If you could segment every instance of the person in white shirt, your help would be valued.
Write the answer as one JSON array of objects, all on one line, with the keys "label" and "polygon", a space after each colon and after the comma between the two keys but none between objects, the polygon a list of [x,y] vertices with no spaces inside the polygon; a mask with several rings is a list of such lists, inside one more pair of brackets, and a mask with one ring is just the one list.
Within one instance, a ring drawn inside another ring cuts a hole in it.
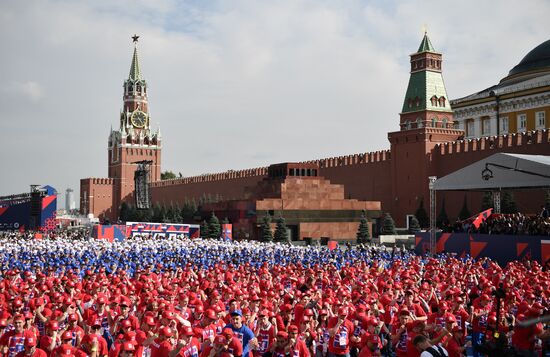
[{"label": "person in white shirt", "polygon": [[420,357],[445,357],[449,356],[447,351],[441,345],[437,344],[438,345],[433,345],[428,338],[424,335],[419,335],[414,338],[413,343],[416,348],[421,352]]}]

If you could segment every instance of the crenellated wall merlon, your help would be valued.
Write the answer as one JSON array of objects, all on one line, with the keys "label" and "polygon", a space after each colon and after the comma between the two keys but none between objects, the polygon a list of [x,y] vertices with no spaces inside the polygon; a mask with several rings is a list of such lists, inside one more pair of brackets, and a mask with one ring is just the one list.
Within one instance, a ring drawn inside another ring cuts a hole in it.
[{"label": "crenellated wall merlon", "polygon": [[81,182],[85,182],[89,180],[90,184],[97,185],[113,185],[114,183],[114,179],[112,178],[84,178],[86,179],[81,179]]},{"label": "crenellated wall merlon", "polygon": [[550,130],[546,129],[538,130],[494,136],[461,140],[439,144],[436,147],[440,155],[447,155],[488,150],[502,150],[508,148],[515,148],[527,145],[547,144],[550,143]]},{"label": "crenellated wall merlon", "polygon": [[151,183],[151,187],[164,187],[185,184],[201,183],[206,182],[219,181],[231,179],[238,179],[252,177],[263,176],[267,176],[267,167],[259,167],[261,168],[256,168],[240,170],[230,170],[225,172],[199,175],[195,176],[158,181]]},{"label": "crenellated wall merlon", "polygon": [[311,163],[318,164],[320,168],[326,168],[339,167],[363,164],[383,162],[391,160],[391,154],[390,150],[383,150],[379,151],[348,155],[328,158],[308,161],[304,163]]}]

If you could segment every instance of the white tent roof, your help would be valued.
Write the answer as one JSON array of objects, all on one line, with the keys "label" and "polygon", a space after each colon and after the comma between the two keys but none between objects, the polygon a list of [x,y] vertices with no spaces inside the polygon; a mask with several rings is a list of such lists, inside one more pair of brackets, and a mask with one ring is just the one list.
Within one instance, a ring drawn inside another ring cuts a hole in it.
[{"label": "white tent roof", "polygon": [[[435,181],[434,186],[434,190],[492,190],[502,188],[523,188],[550,187],[550,156],[501,153],[497,153],[463,168],[458,170]],[[486,180],[481,177],[483,173],[488,174],[492,174],[492,178]]]}]

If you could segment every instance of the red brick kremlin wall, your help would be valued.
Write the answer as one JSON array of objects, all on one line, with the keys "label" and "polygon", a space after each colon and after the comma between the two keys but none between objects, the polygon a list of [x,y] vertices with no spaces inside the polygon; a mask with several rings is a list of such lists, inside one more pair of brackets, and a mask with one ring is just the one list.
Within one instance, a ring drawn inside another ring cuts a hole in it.
[{"label": "red brick kremlin wall", "polygon": [[[414,214],[421,198],[424,198],[425,208],[428,212],[428,174],[442,177],[472,163],[498,152],[550,155],[550,132],[546,130],[495,137],[457,141],[438,144],[430,151],[422,153],[421,150],[411,151],[407,167],[396,167],[392,176],[391,164],[392,154],[390,150],[329,158],[311,161],[319,164],[320,174],[332,183],[345,185],[345,198],[381,202],[383,211],[391,213],[399,226],[405,226],[405,218],[403,212]],[[153,202],[182,202],[186,199],[198,199],[206,193],[214,197],[219,194],[224,199],[240,199],[244,197],[246,187],[253,187],[267,175],[267,167],[213,174],[151,183],[151,189]],[[469,208],[472,214],[480,210],[482,192],[439,192],[438,197],[438,208],[444,198],[447,213],[451,219],[455,219],[462,206],[466,194]],[[514,197],[520,211],[528,213],[537,213],[544,200],[543,190],[525,190],[515,192]],[[417,201],[401,203],[392,196],[393,174],[400,178],[411,176],[415,178],[415,184],[410,186]],[[419,175],[415,167],[429,167],[430,172],[426,175]],[[422,189],[417,189],[418,182],[424,182]]]}]

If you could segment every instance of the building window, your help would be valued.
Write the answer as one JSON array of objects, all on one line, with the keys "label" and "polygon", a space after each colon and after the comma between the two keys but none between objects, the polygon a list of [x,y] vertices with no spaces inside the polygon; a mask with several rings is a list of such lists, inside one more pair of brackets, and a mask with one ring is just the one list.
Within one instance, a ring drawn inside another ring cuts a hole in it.
[{"label": "building window", "polygon": [[437,127],[437,120],[436,118],[432,118],[431,123],[431,125],[433,128]]},{"label": "building window", "polygon": [[500,119],[500,134],[507,134],[509,131],[509,126],[508,117],[503,117],[501,118]]},{"label": "building window", "polygon": [[539,112],[536,112],[536,128],[539,129],[543,129],[546,127],[545,122],[545,112],[543,111]]},{"label": "building window", "polygon": [[421,118],[417,118],[416,123],[417,128],[422,128],[423,126],[422,120]]},{"label": "building window", "polygon": [[527,128],[527,119],[526,114],[521,114],[517,115],[517,122],[518,132],[525,132]]},{"label": "building window", "polygon": [[442,128],[447,128],[448,120],[445,118],[443,118],[442,123]]},{"label": "building window", "polygon": [[437,100],[439,101],[439,106],[441,107],[445,107],[446,103],[445,97],[441,97]]},{"label": "building window", "polygon": [[471,137],[473,137],[475,133],[474,121],[475,120],[471,119],[467,121],[466,130],[466,136]]},{"label": "building window", "polygon": [[410,130],[411,128],[411,124],[409,120],[407,120],[406,122],[405,120],[405,124],[404,126],[406,130]]},{"label": "building window", "polygon": [[437,106],[437,98],[435,95],[430,99],[431,101],[432,106]]},{"label": "building window", "polygon": [[489,135],[491,132],[491,123],[490,118],[484,118],[482,121],[482,134],[485,135]]}]

